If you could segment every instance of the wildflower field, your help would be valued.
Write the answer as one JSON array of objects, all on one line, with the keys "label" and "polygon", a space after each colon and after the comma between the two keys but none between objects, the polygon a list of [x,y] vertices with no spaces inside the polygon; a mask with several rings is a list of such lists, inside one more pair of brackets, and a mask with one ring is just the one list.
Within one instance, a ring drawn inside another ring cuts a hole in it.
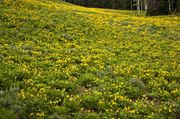
[{"label": "wildflower field", "polygon": [[180,26],[180,16],[166,16],[146,17],[142,14],[138,16],[136,11],[128,11],[92,8],[87,8],[74,5],[56,0],[0,0],[0,118],[3,119],[96,119],[176,119],[180,118]]}]

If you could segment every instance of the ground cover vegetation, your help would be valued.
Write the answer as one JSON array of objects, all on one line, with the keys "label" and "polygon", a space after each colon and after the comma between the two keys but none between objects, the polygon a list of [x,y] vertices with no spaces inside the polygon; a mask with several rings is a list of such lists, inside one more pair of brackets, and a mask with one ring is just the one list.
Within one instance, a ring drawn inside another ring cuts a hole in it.
[{"label": "ground cover vegetation", "polygon": [[176,16],[166,16],[146,17],[143,15],[139,15],[134,11],[102,9],[96,8],[86,8],[55,0],[4,0],[0,2],[0,119],[7,119],[15,118],[22,119],[117,119],[174,119],[179,118],[180,106],[180,89],[179,87],[180,67],[179,63],[180,59],[180,17]]}]

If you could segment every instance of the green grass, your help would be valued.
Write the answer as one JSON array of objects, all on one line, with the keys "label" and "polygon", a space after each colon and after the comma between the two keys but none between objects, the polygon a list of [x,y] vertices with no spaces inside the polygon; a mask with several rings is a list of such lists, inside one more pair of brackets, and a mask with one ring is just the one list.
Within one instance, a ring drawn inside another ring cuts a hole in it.
[{"label": "green grass", "polygon": [[60,1],[46,0],[5,0],[0,2],[0,113],[0,118],[5,119],[13,118],[28,119],[36,118],[41,119],[109,119],[113,118],[128,119],[174,119],[179,117],[180,92],[180,73],[179,69],[180,53],[180,17],[171,15],[167,16],[147,17],[140,15],[133,11],[126,11],[81,7]]}]

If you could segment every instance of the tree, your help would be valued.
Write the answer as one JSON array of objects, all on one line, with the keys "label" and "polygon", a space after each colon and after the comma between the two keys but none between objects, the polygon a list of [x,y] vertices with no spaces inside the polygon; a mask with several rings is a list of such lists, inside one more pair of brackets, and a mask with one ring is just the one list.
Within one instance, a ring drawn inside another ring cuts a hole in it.
[{"label": "tree", "polygon": [[175,8],[174,6],[174,11],[179,11],[180,13],[180,0],[175,0],[174,4]]},{"label": "tree", "polygon": [[166,15],[169,14],[168,4],[168,0],[148,0],[147,4],[148,6],[146,14],[148,16],[162,15]]},{"label": "tree", "polygon": [[144,0],[145,11],[145,15],[147,13],[148,5],[147,0]]},{"label": "tree", "polygon": [[140,0],[137,0],[137,9],[139,15],[140,12]]},{"label": "tree", "polygon": [[168,0],[169,10],[169,12],[175,12],[177,8],[178,4],[178,1],[180,1],[180,0],[172,0]]},{"label": "tree", "polygon": [[150,16],[155,15],[162,15],[169,14],[171,12],[180,11],[180,0],[65,0],[68,2],[84,6],[91,7],[109,8],[116,9],[134,10],[137,10],[139,14],[141,11],[145,11],[146,15]]}]

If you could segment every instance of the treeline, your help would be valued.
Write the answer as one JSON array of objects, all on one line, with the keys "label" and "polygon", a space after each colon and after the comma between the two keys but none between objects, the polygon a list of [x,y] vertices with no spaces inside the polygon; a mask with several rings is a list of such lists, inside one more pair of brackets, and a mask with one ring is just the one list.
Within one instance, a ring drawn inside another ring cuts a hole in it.
[{"label": "treeline", "polygon": [[143,11],[147,12],[146,13],[146,15],[159,15],[168,14],[174,12],[180,11],[180,0],[66,0],[64,1],[79,5],[84,6],[90,7],[107,8],[115,9],[130,10],[138,10],[138,12]]},{"label": "treeline", "polygon": [[132,4],[135,4],[134,0],[65,0],[68,2],[79,5],[90,7],[106,8],[119,9],[132,9],[130,8],[135,5]]}]

